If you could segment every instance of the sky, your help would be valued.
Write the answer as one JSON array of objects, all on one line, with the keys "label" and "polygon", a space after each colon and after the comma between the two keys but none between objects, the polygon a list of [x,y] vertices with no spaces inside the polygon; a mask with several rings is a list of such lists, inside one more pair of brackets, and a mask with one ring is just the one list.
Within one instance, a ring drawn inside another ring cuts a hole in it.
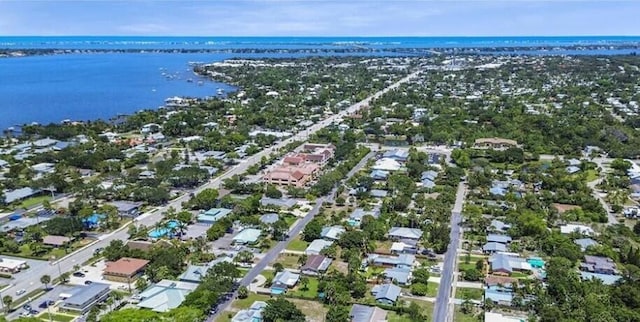
[{"label": "sky", "polygon": [[0,36],[40,35],[45,36],[81,35],[182,36],[546,36],[601,35],[640,35],[640,0],[619,1],[615,0],[584,1],[580,0],[511,0],[507,1],[479,0],[458,1],[450,0],[213,0],[208,1],[128,0],[94,1],[90,0],[62,1],[58,0],[0,0]]}]

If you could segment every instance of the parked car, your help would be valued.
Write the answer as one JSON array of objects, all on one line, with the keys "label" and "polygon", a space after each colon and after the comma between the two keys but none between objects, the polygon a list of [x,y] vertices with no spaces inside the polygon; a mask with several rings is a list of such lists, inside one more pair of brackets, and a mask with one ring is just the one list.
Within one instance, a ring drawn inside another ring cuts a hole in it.
[{"label": "parked car", "polygon": [[45,301],[44,301],[39,304],[39,308],[46,308],[56,303],[52,300],[47,300]]},{"label": "parked car", "polygon": [[87,276],[83,273],[78,271],[79,272],[74,272],[72,275],[76,277],[82,277],[80,278]]},{"label": "parked car", "polygon": [[23,304],[23,309],[27,311],[31,311],[32,309],[30,305],[29,304],[25,304],[24,306]]},{"label": "parked car", "polygon": [[26,289],[21,289],[17,291],[16,290],[16,295],[21,295],[25,293],[26,293]]},{"label": "parked car", "polygon": [[92,281],[88,280],[87,279],[84,283],[85,285],[89,285],[92,284]]}]

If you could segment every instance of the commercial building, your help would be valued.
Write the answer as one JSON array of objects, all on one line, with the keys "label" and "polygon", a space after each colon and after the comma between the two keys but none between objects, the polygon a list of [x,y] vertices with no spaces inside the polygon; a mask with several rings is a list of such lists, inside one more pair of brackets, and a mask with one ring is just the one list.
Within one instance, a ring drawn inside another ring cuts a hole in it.
[{"label": "commercial building", "polygon": [[103,272],[104,279],[117,282],[129,283],[134,281],[138,277],[142,274],[149,262],[148,260],[139,259],[135,258],[130,258],[126,257],[118,260],[114,262],[107,262],[106,267]]},{"label": "commercial building", "polygon": [[60,307],[63,310],[76,312],[80,314],[83,314],[89,311],[93,306],[107,298],[110,293],[110,285],[103,283],[93,283],[85,286],[79,286],[74,290],[72,291],[71,296],[65,299]]}]

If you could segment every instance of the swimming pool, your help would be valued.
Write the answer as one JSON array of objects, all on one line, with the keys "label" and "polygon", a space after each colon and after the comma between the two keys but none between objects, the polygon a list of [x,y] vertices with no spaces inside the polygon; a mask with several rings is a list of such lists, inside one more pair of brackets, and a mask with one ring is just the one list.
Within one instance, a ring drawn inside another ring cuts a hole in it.
[{"label": "swimming pool", "polygon": [[176,220],[171,220],[166,223],[165,227],[162,227],[151,230],[148,234],[148,236],[155,239],[164,237],[168,235],[169,237],[173,237],[174,233],[173,234],[174,229],[178,227],[180,223]]}]

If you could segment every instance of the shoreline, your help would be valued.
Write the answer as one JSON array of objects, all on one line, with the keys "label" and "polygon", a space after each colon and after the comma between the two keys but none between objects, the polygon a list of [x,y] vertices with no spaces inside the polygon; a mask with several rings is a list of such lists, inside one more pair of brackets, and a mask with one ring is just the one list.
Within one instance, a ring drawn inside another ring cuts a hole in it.
[{"label": "shoreline", "polygon": [[0,48],[0,58],[16,58],[34,56],[80,54],[123,53],[134,53],[138,54],[153,53],[182,54],[351,54],[366,53],[420,55],[429,54],[447,54],[466,55],[494,53],[503,54],[536,51],[552,54],[557,51],[606,51],[625,50],[636,51],[640,51],[640,42],[619,44],[585,44],[514,46],[487,46],[415,47],[400,47],[378,48],[361,45],[345,48],[243,48],[209,49],[204,48],[196,49],[166,49],[158,48],[154,49],[132,48],[108,49],[81,49],[59,48]]}]

